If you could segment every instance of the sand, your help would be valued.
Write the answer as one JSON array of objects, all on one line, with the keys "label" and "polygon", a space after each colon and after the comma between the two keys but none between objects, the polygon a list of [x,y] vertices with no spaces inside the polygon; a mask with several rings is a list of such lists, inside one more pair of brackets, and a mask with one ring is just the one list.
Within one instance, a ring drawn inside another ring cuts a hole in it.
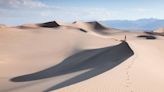
[{"label": "sand", "polygon": [[162,72],[164,64],[164,38],[161,34],[163,33],[154,34],[156,33],[134,32],[130,32],[112,28],[107,28],[95,21],[93,22],[75,22],[71,24],[60,22],[61,23],[54,21],[50,22],[37,24],[28,24],[15,27],[6,27],[0,28],[0,92],[50,92],[48,91],[57,92],[164,92],[164,75]]}]

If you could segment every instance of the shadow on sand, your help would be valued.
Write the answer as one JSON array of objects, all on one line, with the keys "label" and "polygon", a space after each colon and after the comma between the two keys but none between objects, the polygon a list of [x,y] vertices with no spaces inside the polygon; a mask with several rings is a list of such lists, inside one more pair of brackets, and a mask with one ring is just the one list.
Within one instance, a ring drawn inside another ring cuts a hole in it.
[{"label": "shadow on sand", "polygon": [[82,81],[88,79],[105,72],[115,67],[133,55],[134,53],[131,49],[127,43],[128,42],[123,41],[123,42],[115,46],[105,47],[107,48],[96,49],[83,51],[76,54],[67,58],[62,62],[59,64],[44,70],[34,73],[16,77],[11,79],[12,82],[20,82],[31,81],[48,78],[57,76],[61,76],[67,74],[77,72],[82,70],[91,69],[88,71],[83,73],[76,76],[73,76],[73,78],[68,79],[63,82],[61,82],[45,90],[44,91],[44,92],[48,92],[49,91],[54,90],[71,85]]},{"label": "shadow on sand", "polygon": [[164,33],[151,32],[144,32],[147,34],[158,36],[164,36]]},{"label": "shadow on sand", "polygon": [[151,40],[158,39],[154,36],[150,35],[140,35],[136,37],[140,38],[151,39]]}]

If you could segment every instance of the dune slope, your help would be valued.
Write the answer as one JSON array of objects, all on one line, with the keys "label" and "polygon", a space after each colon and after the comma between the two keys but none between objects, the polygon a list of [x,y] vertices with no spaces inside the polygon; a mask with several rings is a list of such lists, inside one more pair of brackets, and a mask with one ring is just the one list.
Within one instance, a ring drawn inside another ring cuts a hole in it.
[{"label": "dune slope", "polygon": [[72,75],[75,71],[76,72],[84,70],[89,70],[89,71],[74,77],[58,84],[51,88],[46,91],[48,91],[60,88],[76,83],[93,77],[111,69],[119,64],[128,58],[133,55],[133,51],[130,48],[126,42],[122,42],[122,43],[116,46],[99,49],[83,51],[72,56],[66,59],[59,64],[55,66],[39,72],[31,74],[21,76],[11,79],[14,82],[20,82],[37,80],[42,79],[58,76],[60,76],[71,73]]}]

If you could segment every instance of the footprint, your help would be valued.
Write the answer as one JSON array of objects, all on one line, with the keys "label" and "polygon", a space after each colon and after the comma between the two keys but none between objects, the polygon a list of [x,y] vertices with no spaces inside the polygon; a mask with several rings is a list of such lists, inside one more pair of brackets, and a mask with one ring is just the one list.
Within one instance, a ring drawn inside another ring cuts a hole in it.
[{"label": "footprint", "polygon": [[134,92],[134,91],[130,89],[132,84],[130,73],[130,69],[132,68],[134,62],[132,60],[128,65],[126,69],[126,85],[125,86],[132,91],[129,92]]}]

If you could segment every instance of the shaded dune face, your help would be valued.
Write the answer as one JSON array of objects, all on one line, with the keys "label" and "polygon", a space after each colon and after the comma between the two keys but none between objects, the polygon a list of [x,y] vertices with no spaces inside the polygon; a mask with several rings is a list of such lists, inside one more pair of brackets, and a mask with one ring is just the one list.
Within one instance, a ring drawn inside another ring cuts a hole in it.
[{"label": "shaded dune face", "polygon": [[[105,27],[96,21],[88,22],[78,22],[76,21],[71,24],[73,24],[82,25],[78,27],[80,27],[82,28],[80,29],[87,30],[102,30],[109,29]],[[87,26],[87,29],[86,27],[82,27],[82,26]]]},{"label": "shaded dune face", "polygon": [[35,73],[19,76],[11,79],[12,82],[25,82],[43,79],[54,77],[58,77],[63,76],[66,74],[70,74],[70,75],[76,72],[86,70],[90,70],[76,76],[72,76],[72,78],[68,78],[64,80],[57,84],[54,83],[55,85],[49,88],[45,89],[45,91],[43,92],[49,92],[47,91],[55,90],[61,88],[77,83],[88,79],[103,73],[117,66],[130,57],[134,54],[134,53],[130,47],[129,46],[127,42],[123,41],[123,42],[115,46],[110,46],[105,48],[89,50],[82,51],[78,53],[67,58],[59,64],[49,68]]},{"label": "shaded dune face", "polygon": [[75,25],[73,26],[79,28],[86,31],[87,32],[93,32],[100,35],[110,35],[111,34],[120,32],[120,30],[119,29],[111,28],[106,27],[100,23],[96,21],[88,22],[82,22],[76,21],[71,24]]},{"label": "shaded dune face", "polygon": [[86,22],[90,25],[91,25],[92,28],[94,32],[95,32],[101,35],[110,35],[111,34],[121,32],[117,29],[112,28],[108,28],[96,21],[92,21],[94,22]]},{"label": "shaded dune face", "polygon": [[53,28],[61,26],[55,21],[51,21],[53,22],[48,22],[40,24],[37,25],[41,27]]},{"label": "shaded dune face", "polygon": [[79,28],[80,31],[86,33],[87,33],[87,31],[83,29]]},{"label": "shaded dune face", "polygon": [[103,30],[108,29],[96,21],[92,21],[94,22],[86,22],[91,25],[92,25],[93,29],[99,30]]},{"label": "shaded dune face", "polygon": [[140,35],[136,37],[140,38],[151,39],[153,39],[151,40],[156,39],[156,37],[151,35]]},{"label": "shaded dune face", "polygon": [[17,28],[24,29],[35,29],[39,28],[39,26],[34,24],[29,24],[25,25],[17,26]]}]

